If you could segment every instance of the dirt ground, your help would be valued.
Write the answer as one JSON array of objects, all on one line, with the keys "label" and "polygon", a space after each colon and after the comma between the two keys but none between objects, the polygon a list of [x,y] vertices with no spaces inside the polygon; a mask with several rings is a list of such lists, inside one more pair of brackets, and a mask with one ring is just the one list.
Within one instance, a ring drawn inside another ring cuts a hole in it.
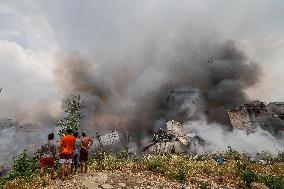
[{"label": "dirt ground", "polygon": [[84,174],[78,173],[80,174],[75,175],[69,180],[62,181],[58,179],[54,180],[55,181],[50,181],[49,185],[44,188],[46,189],[68,189],[72,188],[77,189],[190,189],[194,187],[185,186],[181,183],[168,180],[163,177],[157,176],[150,172],[146,171],[139,172],[127,171],[119,171],[115,170],[113,171],[102,171],[98,172],[94,171]]}]

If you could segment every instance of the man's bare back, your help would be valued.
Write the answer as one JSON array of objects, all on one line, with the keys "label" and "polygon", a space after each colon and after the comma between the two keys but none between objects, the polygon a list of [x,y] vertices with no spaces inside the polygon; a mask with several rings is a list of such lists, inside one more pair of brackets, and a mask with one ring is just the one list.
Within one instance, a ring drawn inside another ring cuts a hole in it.
[{"label": "man's bare back", "polygon": [[93,142],[91,138],[87,136],[86,136],[82,138],[81,139],[81,146],[85,149],[89,149],[89,148]]}]

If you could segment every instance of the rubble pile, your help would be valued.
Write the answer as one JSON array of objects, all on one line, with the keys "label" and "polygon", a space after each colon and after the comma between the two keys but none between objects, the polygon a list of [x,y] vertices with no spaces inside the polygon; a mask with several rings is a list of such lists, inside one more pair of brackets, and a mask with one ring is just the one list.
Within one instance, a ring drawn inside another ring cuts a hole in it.
[{"label": "rubble pile", "polygon": [[284,129],[284,103],[276,102],[272,102],[266,105],[266,103],[262,102],[253,102],[248,104],[244,104],[234,109],[230,110],[228,110],[228,113],[232,127],[238,129],[246,130],[248,134],[255,132],[256,128],[260,127],[268,131],[274,135],[274,136],[278,136],[281,135]]},{"label": "rubble pile", "polygon": [[183,134],[183,127],[181,123],[177,121],[171,120],[173,121],[169,121],[166,123],[166,127],[165,129],[161,128],[153,135],[152,140],[150,144],[144,147],[143,151],[147,153],[154,154],[162,154],[169,153],[174,154],[187,153],[189,150],[189,141],[187,137]]}]

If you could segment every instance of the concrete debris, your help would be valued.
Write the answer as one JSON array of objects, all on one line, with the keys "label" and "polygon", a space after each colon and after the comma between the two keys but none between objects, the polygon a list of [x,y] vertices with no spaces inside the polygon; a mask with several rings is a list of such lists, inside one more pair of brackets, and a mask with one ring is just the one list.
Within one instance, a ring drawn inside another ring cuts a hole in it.
[{"label": "concrete debris", "polygon": [[253,103],[245,104],[243,105],[231,110],[228,110],[228,113],[232,127],[238,129],[246,130],[248,134],[255,132],[256,128],[260,127],[268,131],[274,135],[277,136],[282,134],[284,130],[284,103],[278,102],[272,102],[267,105],[263,102],[251,102]]},{"label": "concrete debris", "polygon": [[164,153],[172,154],[189,153],[194,149],[194,145],[195,145],[199,142],[197,139],[198,137],[193,134],[190,138],[189,135],[185,135],[183,130],[183,126],[180,122],[172,120],[173,121],[168,121],[166,124],[166,128],[164,129],[161,128],[153,135],[151,143],[147,145],[143,148],[144,153],[157,154],[166,154]]},{"label": "concrete debris", "polygon": [[189,142],[187,138],[183,133],[183,127],[181,123],[173,120],[166,123],[166,128],[169,134],[171,134],[176,137],[176,140],[180,141],[182,144],[187,145],[189,144]]}]

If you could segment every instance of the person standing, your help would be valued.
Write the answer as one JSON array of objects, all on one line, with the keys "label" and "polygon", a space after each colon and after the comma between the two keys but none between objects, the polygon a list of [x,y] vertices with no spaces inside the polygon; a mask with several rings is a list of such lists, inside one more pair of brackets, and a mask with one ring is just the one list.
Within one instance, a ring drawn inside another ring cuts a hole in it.
[{"label": "person standing", "polygon": [[50,174],[51,179],[54,179],[54,166],[55,162],[56,150],[54,143],[54,134],[52,133],[51,132],[48,136],[48,141],[47,143],[42,145],[40,151],[40,176],[43,177],[45,172],[45,168],[48,167],[52,168],[51,169]]},{"label": "person standing", "polygon": [[88,167],[88,151],[90,147],[93,143],[93,140],[89,137],[87,136],[85,132],[82,132],[81,144],[80,159],[80,164],[81,172],[83,172],[87,173]]},{"label": "person standing", "polygon": [[[66,135],[61,139],[60,146],[60,153],[59,157],[60,159],[59,161],[61,165],[61,179],[64,180],[65,176],[66,175],[68,179],[69,179],[71,175],[72,163],[75,147],[76,138],[72,135],[72,129],[68,128],[66,131]],[[65,174],[65,170],[67,170],[67,174]]]},{"label": "person standing", "polygon": [[81,148],[81,141],[79,137],[79,131],[78,133],[77,131],[73,134],[76,139],[75,146],[75,148],[73,160],[74,169],[75,173],[76,173],[79,166],[79,160]]}]

